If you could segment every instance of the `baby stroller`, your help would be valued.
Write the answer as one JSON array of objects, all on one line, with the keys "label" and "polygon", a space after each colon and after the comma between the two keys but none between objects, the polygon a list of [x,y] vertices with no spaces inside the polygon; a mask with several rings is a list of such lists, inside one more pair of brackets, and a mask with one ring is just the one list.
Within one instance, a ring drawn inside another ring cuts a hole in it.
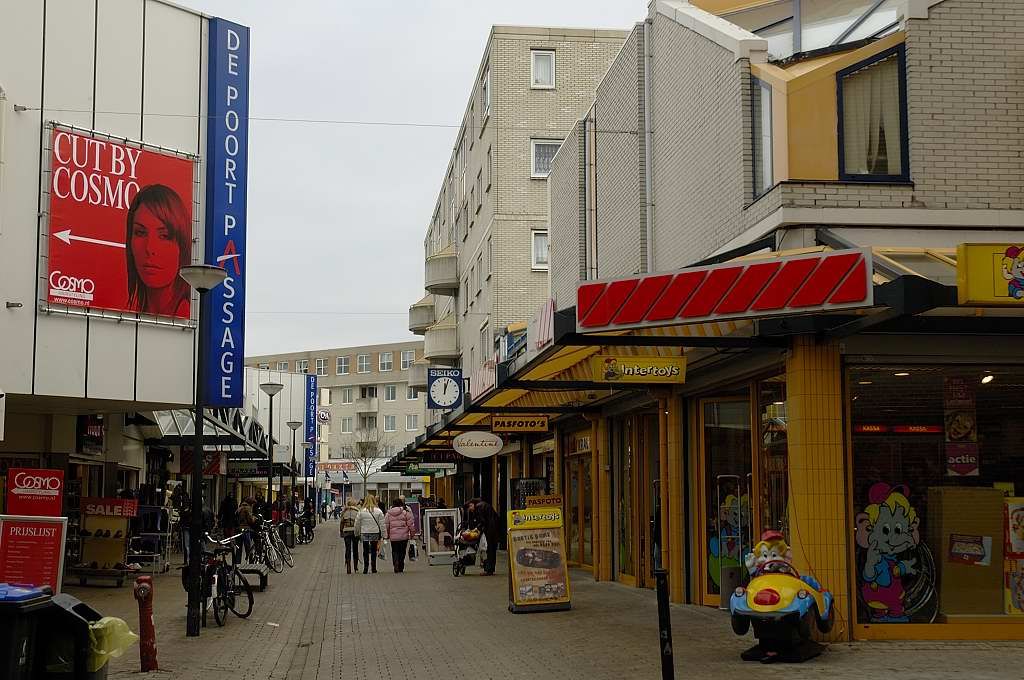
[{"label": "baby stroller", "polygon": [[452,566],[453,576],[457,577],[465,574],[467,566],[471,566],[475,565],[482,533],[477,530],[465,530],[458,534],[455,540],[455,558]]}]

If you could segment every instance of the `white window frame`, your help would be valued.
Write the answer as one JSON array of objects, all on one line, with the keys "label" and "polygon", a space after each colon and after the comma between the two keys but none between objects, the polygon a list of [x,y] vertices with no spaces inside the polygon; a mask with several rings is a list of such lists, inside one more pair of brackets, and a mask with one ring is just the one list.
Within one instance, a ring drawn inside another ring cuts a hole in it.
[{"label": "white window frame", "polygon": [[493,252],[492,235],[489,234],[486,242],[487,254],[486,260],[487,266],[487,274],[486,278],[490,280],[493,270]]},{"label": "white window frame", "polygon": [[401,370],[408,370],[411,366],[415,359],[415,350],[402,350],[400,356],[401,364]]},{"label": "white window frame", "polygon": [[296,360],[296,372],[303,373],[308,373],[308,360]]},{"label": "white window frame", "polygon": [[370,354],[358,354],[357,357],[357,372],[361,374],[367,373],[371,373],[370,362]]},{"label": "white window frame", "polygon": [[[550,238],[548,229],[535,229],[531,231],[531,269],[535,271],[545,271],[549,269],[550,263]],[[544,234],[548,239],[548,263],[538,263],[537,257],[536,238],[537,234]]]},{"label": "white window frame", "polygon": [[289,371],[289,361],[277,361],[277,371]]},{"label": "white window frame", "polygon": [[[482,110],[483,122],[485,123],[489,116],[491,109],[491,98],[490,75],[489,65],[485,70],[480,82],[481,104]],[[481,134],[484,127],[484,124],[481,124]]]},{"label": "white window frame", "polygon": [[[545,49],[531,49],[531,71],[530,75],[531,81],[531,89],[552,90],[556,88],[556,57],[555,50]],[[536,64],[538,55],[550,55],[551,61],[551,85],[537,84],[536,75]]]},{"label": "white window frame", "polygon": [[350,371],[350,356],[340,356],[336,358],[336,375],[348,375]]},{"label": "white window frame", "polygon": [[326,362],[326,358],[315,358],[315,370],[317,376],[327,376]]},{"label": "white window frame", "polygon": [[537,172],[536,165],[536,153],[538,145],[556,145],[560,146],[565,140],[541,138],[539,139],[530,139],[531,144],[530,148],[531,152],[531,178],[538,179],[543,179],[548,177],[550,171],[542,174]]},{"label": "white window frame", "polygon": [[[407,414],[406,419],[406,431],[415,431],[419,430],[418,419],[418,414]],[[414,426],[410,428],[410,422]]]},{"label": "white window frame", "polygon": [[319,404],[323,406],[331,406],[331,392],[330,388],[320,388]]},{"label": "white window frame", "polygon": [[487,151],[486,160],[487,164],[486,183],[486,187],[485,191],[489,192],[492,184],[492,147],[489,147]]},{"label": "white window frame", "polygon": [[[393,370],[393,352],[381,352],[379,355],[379,372],[389,372]],[[386,362],[385,357],[387,357]]]},{"label": "white window frame", "polygon": [[418,395],[416,389],[410,386],[407,386],[407,395],[406,397],[407,401],[414,401],[418,399]]},{"label": "white window frame", "polygon": [[341,432],[344,434],[350,434],[353,432],[354,418],[351,416],[346,416],[341,418]]},{"label": "white window frame", "polygon": [[260,370],[269,370],[270,366],[269,363],[259,363],[256,367]]},{"label": "white window frame", "polygon": [[354,387],[344,387],[341,392],[341,404],[352,404],[354,401]]},{"label": "white window frame", "polygon": [[378,420],[376,415],[369,416],[362,416],[361,419],[364,425],[363,429],[369,432],[377,430],[377,424]]},{"label": "white window frame", "polygon": [[386,384],[384,391],[384,401],[392,402],[397,400],[397,385],[393,384]]},{"label": "white window frame", "polygon": [[384,432],[395,432],[397,429],[396,415],[384,415]]}]

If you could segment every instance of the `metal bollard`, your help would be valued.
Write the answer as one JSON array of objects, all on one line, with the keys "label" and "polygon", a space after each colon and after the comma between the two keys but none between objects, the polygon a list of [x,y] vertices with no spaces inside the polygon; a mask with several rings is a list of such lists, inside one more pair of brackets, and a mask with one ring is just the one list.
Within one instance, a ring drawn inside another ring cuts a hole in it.
[{"label": "metal bollard", "polygon": [[153,618],[153,585],[151,576],[140,576],[136,578],[133,593],[139,605],[139,626],[141,671],[146,672],[158,670],[157,651]]},{"label": "metal bollard", "polygon": [[666,570],[656,568],[655,573],[657,593],[659,626],[659,642],[662,672],[662,680],[674,680],[674,667],[671,626],[671,619],[669,607],[669,591]]}]

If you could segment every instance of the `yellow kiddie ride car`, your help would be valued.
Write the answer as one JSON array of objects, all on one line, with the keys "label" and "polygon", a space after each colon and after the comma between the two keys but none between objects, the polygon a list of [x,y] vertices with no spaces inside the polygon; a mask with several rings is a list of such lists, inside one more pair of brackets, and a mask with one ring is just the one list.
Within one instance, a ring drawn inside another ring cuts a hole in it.
[{"label": "yellow kiddie ride car", "polygon": [[813,624],[823,633],[830,632],[834,622],[833,595],[825,589],[811,576],[802,576],[787,560],[770,560],[759,567],[758,572],[746,587],[737,587],[730,599],[731,622],[736,635],[745,635],[752,624],[755,636],[762,643],[797,644],[810,638]]}]

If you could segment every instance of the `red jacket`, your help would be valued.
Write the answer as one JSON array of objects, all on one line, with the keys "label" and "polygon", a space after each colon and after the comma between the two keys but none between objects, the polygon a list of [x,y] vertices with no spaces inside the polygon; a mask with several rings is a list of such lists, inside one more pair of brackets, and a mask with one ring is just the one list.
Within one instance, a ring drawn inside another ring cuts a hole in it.
[{"label": "red jacket", "polygon": [[385,516],[386,539],[397,541],[402,541],[411,539],[413,537],[415,530],[412,513],[407,508],[401,507],[391,507]]}]

